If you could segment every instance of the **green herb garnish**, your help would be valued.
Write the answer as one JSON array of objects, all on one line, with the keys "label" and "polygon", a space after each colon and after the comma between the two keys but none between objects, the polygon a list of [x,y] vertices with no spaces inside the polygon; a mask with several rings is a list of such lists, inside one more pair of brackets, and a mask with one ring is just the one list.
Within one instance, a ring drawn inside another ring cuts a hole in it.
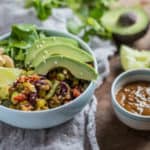
[{"label": "green herb garnish", "polygon": [[34,7],[38,18],[41,20],[45,20],[51,15],[52,9],[53,8],[63,7],[67,7],[71,8],[80,19],[81,20],[81,24],[78,24],[75,20],[71,19],[68,20],[67,27],[70,32],[74,34],[78,34],[82,31],[84,31],[84,33],[82,36],[83,39],[87,41],[91,35],[96,35],[101,36],[101,37],[110,39],[112,36],[111,31],[108,31],[101,23],[101,18],[105,12],[107,12],[110,8],[110,7],[115,0],[26,0],[26,4],[25,5],[27,8],[32,7]]},{"label": "green herb garnish", "polygon": [[0,46],[4,48],[5,52],[5,54],[9,55],[14,61],[16,65],[16,67],[20,67],[23,68],[24,66],[25,55],[27,52],[28,48],[30,48],[33,44],[34,42],[40,38],[41,38],[41,34],[38,34],[37,29],[35,25],[25,24],[17,24],[19,25],[14,25],[12,26],[12,30],[10,35],[7,39],[0,41]]}]

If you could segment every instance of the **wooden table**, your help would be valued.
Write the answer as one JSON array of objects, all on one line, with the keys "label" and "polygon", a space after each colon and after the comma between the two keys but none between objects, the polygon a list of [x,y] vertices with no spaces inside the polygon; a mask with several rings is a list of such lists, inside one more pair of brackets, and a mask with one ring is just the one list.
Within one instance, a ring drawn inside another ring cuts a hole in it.
[{"label": "wooden table", "polygon": [[101,148],[101,150],[150,150],[150,131],[146,132],[142,131],[137,131],[130,128],[125,125],[118,120],[114,113],[113,108],[112,110],[110,91],[111,85],[114,79],[122,70],[120,64],[118,55],[116,55],[110,59],[110,68],[111,72],[107,79],[105,80],[103,85],[98,89],[96,90],[96,94],[98,98],[98,104],[96,118],[97,132],[96,130],[98,142]]},{"label": "wooden table", "polygon": [[[98,142],[101,148],[101,150],[150,150],[150,131],[137,131],[130,128],[125,125],[119,121],[114,113],[113,108],[112,110],[110,91],[112,82],[117,75],[123,71],[120,64],[119,56],[117,54],[111,58],[110,61],[110,75],[105,79],[104,83],[101,87],[96,90],[96,95],[98,99],[98,103],[96,117],[96,123],[97,131],[96,131]],[[150,50],[150,29],[149,31],[145,37],[135,43],[134,44],[135,47],[142,49],[142,48]],[[134,1],[128,0],[122,0],[121,2],[128,5],[138,1],[132,0]],[[146,8],[149,14],[150,14],[150,7],[145,6],[147,7]]]}]

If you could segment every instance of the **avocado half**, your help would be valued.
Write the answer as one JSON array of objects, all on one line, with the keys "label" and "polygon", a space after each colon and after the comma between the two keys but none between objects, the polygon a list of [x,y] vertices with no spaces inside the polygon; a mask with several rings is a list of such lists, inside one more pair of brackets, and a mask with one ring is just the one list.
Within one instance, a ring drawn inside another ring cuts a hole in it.
[{"label": "avocado half", "polygon": [[147,31],[149,26],[149,20],[148,16],[142,8],[137,7],[131,8],[118,8],[114,10],[111,10],[104,14],[102,17],[101,21],[103,26],[107,29],[113,33],[113,37],[117,42],[122,43],[130,44],[131,43],[142,37]]}]

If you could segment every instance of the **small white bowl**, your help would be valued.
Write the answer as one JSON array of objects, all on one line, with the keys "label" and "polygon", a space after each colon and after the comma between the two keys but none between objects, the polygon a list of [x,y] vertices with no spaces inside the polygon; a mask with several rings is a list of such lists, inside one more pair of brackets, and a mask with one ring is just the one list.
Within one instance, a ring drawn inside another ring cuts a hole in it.
[{"label": "small white bowl", "polygon": [[144,116],[132,113],[123,108],[118,102],[115,97],[116,94],[121,87],[126,84],[131,82],[138,81],[150,81],[150,69],[136,69],[138,70],[133,70],[125,72],[119,75],[114,81],[112,85],[111,92],[112,100],[112,104],[115,112],[120,121],[127,125],[128,126],[135,129],[142,130],[150,130],[150,116]]}]

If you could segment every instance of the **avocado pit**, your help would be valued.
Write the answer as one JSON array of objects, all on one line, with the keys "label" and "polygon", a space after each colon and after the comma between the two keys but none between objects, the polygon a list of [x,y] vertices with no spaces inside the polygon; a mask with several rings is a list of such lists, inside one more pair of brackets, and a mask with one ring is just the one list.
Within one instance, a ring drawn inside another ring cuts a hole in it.
[{"label": "avocado pit", "polygon": [[120,16],[118,20],[118,24],[123,27],[126,27],[134,25],[136,23],[137,17],[135,13],[131,12],[128,12],[124,13]]}]

